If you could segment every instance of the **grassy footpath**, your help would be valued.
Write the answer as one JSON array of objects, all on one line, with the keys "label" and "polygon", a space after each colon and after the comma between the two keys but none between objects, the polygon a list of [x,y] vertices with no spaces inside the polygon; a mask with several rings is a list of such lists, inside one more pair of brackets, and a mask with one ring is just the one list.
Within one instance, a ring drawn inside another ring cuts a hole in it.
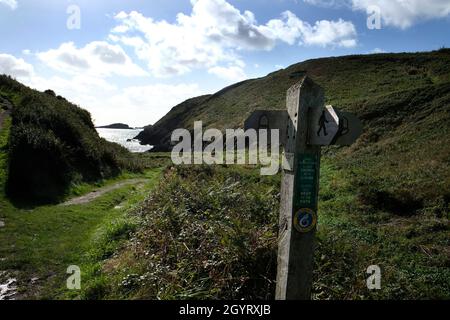
[{"label": "grassy footpath", "polygon": [[[79,265],[83,273],[82,281],[88,281],[87,277],[94,276],[91,272],[100,262],[109,257],[138,225],[138,220],[128,216],[126,211],[142,200],[158,179],[159,170],[155,169],[146,174],[148,181],[145,185],[133,186],[127,186],[111,192],[86,205],[62,206],[44,206],[29,210],[17,209],[7,204],[6,209],[2,214],[7,226],[0,232],[0,255],[7,258],[0,265],[1,270],[17,270],[21,288],[26,297],[53,298],[61,298],[68,294],[64,289],[67,267],[71,265]],[[28,286],[31,278],[39,278],[36,285]]]},{"label": "grassy footpath", "polygon": [[[130,185],[110,192],[87,204],[68,206],[49,205],[32,208],[16,208],[0,193],[0,219],[5,222],[5,227],[0,230],[0,270],[7,271],[8,276],[18,278],[18,297],[27,298],[77,298],[77,294],[66,290],[65,286],[67,277],[66,270],[69,265],[77,265],[81,267],[82,275],[82,286],[96,276],[95,271],[102,261],[109,257],[127,238],[130,233],[138,226],[139,220],[130,216],[126,213],[144,198],[158,181],[161,169],[151,169],[142,174],[125,174],[115,179],[96,185],[82,185],[72,189],[72,195],[83,194],[96,188],[132,178],[145,178],[147,182],[136,186]],[[9,126],[9,121],[0,135],[0,186],[4,188],[7,156],[5,150],[7,133]]]}]

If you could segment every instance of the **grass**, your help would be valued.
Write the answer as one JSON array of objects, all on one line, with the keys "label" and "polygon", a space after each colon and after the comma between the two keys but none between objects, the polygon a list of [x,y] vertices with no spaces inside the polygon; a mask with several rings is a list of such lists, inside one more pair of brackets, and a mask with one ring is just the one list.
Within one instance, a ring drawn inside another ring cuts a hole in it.
[{"label": "grass", "polygon": [[129,152],[123,147],[100,138],[94,127],[91,116],[87,111],[59,96],[50,90],[43,92],[33,90],[21,84],[8,76],[0,75],[0,95],[11,100],[13,106],[11,115],[12,123],[10,130],[8,147],[9,151],[8,175],[6,190],[9,198],[15,200],[17,205],[25,205],[37,203],[44,204],[59,202],[67,193],[73,184],[88,183],[94,183],[99,180],[113,178],[125,171],[142,172],[144,166],[139,157]]},{"label": "grass", "polygon": [[[314,290],[316,299],[450,299],[450,258],[449,254],[450,242],[450,227],[448,216],[441,216],[429,211],[425,211],[412,217],[402,217],[363,203],[359,200],[349,172],[345,170],[338,170],[333,162],[328,159],[323,162],[321,183],[320,220],[318,236],[318,249],[316,257]],[[366,270],[371,265],[379,265],[382,271],[382,289],[378,291],[368,291],[365,284]]]},{"label": "grass", "polygon": [[[86,298],[180,299],[274,299],[279,189],[279,176],[262,178],[254,167],[179,167],[167,170],[160,184],[136,212],[143,220],[130,242],[100,268],[98,275],[103,281]],[[319,211],[319,227],[315,257],[313,299],[450,299],[449,249],[450,229],[448,217],[440,217],[429,211],[410,217],[397,216],[359,201],[349,171],[340,169],[328,158],[323,159]],[[375,291],[367,290],[366,271],[370,265],[378,265],[382,271],[382,289]]]},{"label": "grass", "polygon": [[[52,205],[39,207],[29,210],[18,209],[9,204],[1,211],[7,227],[0,231],[0,240],[1,244],[0,255],[7,258],[0,263],[0,270],[15,270],[20,278],[19,283],[23,284],[22,291],[25,297],[51,298],[57,298],[74,297],[71,293],[65,290],[66,268],[71,265],[81,266],[83,283],[88,281],[90,270],[113,253],[136,227],[138,222],[135,218],[128,216],[127,212],[144,198],[147,193],[155,184],[158,179],[160,169],[154,169],[145,175],[148,181],[145,185],[135,186],[127,186],[111,192],[85,205],[59,206]],[[37,288],[27,286],[32,277],[40,278]]]},{"label": "grass", "polygon": [[107,179],[99,180],[95,183],[89,183],[83,182],[73,183],[63,199],[67,199],[89,193],[97,188],[104,187],[118,183],[125,180],[138,179],[153,179],[153,175],[154,169],[159,169],[165,167],[169,163],[170,159],[170,154],[152,153],[134,155],[140,160],[138,161],[142,163],[142,167],[145,168],[143,172],[139,173],[127,171],[122,172],[121,174],[113,178]]},{"label": "grass", "polygon": [[230,299],[251,298],[267,299],[272,296],[274,289],[274,262],[276,258],[276,244],[277,198],[278,190],[272,187],[274,177],[261,177],[245,168],[202,167],[174,167],[167,169],[158,187],[134,213],[142,219],[142,224],[128,244],[106,263],[100,274],[100,278],[107,279],[92,291],[86,292],[86,298],[157,299],[213,299],[226,298]]},{"label": "grass", "polygon": [[[0,270],[6,270],[10,275],[18,278],[19,296],[23,298],[56,299],[76,298],[80,293],[68,291],[65,287],[65,282],[68,276],[66,272],[68,265],[78,265],[82,269],[82,286],[96,276],[92,271],[122,245],[129,235],[137,226],[139,221],[134,217],[129,216],[128,212],[145,197],[158,181],[161,169],[153,168],[142,174],[126,173],[112,180],[107,180],[97,185],[83,185],[73,189],[72,195],[85,193],[95,188],[137,177],[148,180],[144,184],[133,186],[126,186],[108,193],[87,204],[67,206],[47,205],[25,209],[17,208],[1,193],[0,198],[0,218],[7,224],[0,231]],[[4,189],[7,158],[6,147],[9,124],[0,133],[0,187]],[[34,278],[39,278],[34,283],[30,280]]]}]

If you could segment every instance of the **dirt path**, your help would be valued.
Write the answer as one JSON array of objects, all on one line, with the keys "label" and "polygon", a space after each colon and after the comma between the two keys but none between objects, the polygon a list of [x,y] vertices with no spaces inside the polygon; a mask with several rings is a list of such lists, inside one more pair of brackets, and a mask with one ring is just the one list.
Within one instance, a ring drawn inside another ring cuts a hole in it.
[{"label": "dirt path", "polygon": [[134,185],[146,183],[148,181],[145,179],[131,179],[129,180],[124,181],[108,186],[104,187],[89,193],[83,196],[78,197],[67,201],[65,203],[61,204],[62,206],[77,205],[84,204],[88,203],[101,196],[107,193],[125,186],[131,185],[136,184]]},{"label": "dirt path", "polygon": [[3,126],[4,120],[8,115],[9,117],[10,111],[3,111],[3,113],[0,109],[0,130],[1,130]]}]

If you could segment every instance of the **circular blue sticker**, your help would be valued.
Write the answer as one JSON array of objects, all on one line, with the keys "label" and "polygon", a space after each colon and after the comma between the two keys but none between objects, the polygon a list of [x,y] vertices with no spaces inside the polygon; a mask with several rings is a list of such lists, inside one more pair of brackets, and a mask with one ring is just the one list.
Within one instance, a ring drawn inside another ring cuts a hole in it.
[{"label": "circular blue sticker", "polygon": [[308,208],[304,208],[297,211],[294,216],[294,226],[298,232],[303,233],[307,233],[313,230],[315,227],[317,223],[317,217],[316,213],[312,210]]}]

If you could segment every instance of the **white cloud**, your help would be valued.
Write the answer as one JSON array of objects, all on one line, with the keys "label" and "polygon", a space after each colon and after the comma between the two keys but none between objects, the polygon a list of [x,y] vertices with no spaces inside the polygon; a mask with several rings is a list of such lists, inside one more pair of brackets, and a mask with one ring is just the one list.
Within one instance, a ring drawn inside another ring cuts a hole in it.
[{"label": "white cloud", "polygon": [[62,96],[88,110],[92,115],[94,122],[98,125],[103,125],[113,123],[120,121],[135,126],[142,126],[154,123],[164,116],[171,108],[187,99],[200,95],[204,93],[197,84],[186,84],[182,83],[173,85],[161,84],[156,83],[147,85],[122,87],[116,85],[107,80],[80,73],[80,74],[73,76],[68,75],[45,78],[37,76],[32,77],[23,82],[31,87],[41,91],[48,89],[54,90],[57,94]]},{"label": "white cloud", "polygon": [[352,0],[303,0],[304,2],[309,4],[318,6],[326,8],[339,8],[344,6],[348,6],[351,1]]},{"label": "white cloud", "polygon": [[386,51],[382,49],[378,48],[374,48],[376,49],[373,49],[370,53],[376,54],[385,53],[386,53]]},{"label": "white cloud", "polygon": [[354,10],[359,10],[366,11],[371,6],[376,6],[380,7],[382,19],[385,25],[397,27],[405,29],[420,21],[448,17],[450,14],[450,1],[446,0],[365,0],[352,0]]},{"label": "white cloud", "polygon": [[287,11],[282,14],[282,19],[278,19],[270,20],[267,25],[261,28],[268,34],[272,34],[272,37],[277,38],[289,44],[293,44],[297,41],[305,45],[312,46],[320,46],[324,47],[328,46],[341,47],[354,47],[357,43],[356,38],[357,34],[355,26],[350,22],[340,19],[336,21],[321,20],[312,25],[299,19],[296,15],[289,11]]},{"label": "white cloud", "polygon": [[308,27],[304,33],[304,42],[309,45],[314,45],[325,46],[330,45],[342,47],[354,47],[357,43],[355,38],[356,36],[356,30],[353,24],[350,22],[340,19],[337,21],[330,21],[324,20],[317,22],[313,27]]},{"label": "white cloud", "polygon": [[450,14],[450,1],[446,0],[303,0],[304,2],[321,7],[334,8],[348,7],[356,11],[363,11],[365,14],[371,6],[376,6],[380,8],[382,19],[385,25],[406,29],[421,21],[448,17]]},{"label": "white cloud", "polygon": [[234,64],[230,68],[236,72],[241,62],[239,52],[245,50],[271,50],[280,41],[292,45],[300,42],[305,45],[336,46],[350,47],[356,44],[356,32],[352,23],[343,20],[333,21],[319,21],[312,25],[299,19],[296,15],[288,11],[282,14],[281,19],[272,19],[266,25],[258,24],[253,13],[249,11],[242,12],[224,0],[191,0],[192,6],[192,11],[190,15],[179,13],[174,24],[163,20],[159,21],[144,16],[140,13],[134,11],[129,13],[121,12],[115,17],[119,24],[112,31],[109,39],[134,48],[138,57],[147,63],[148,67],[155,76],[166,76],[183,74],[197,68],[203,68],[217,70],[224,64]]},{"label": "white cloud", "polygon": [[[203,8],[194,7],[192,16],[187,16],[183,14],[178,14],[176,24],[170,24],[165,21],[155,21],[136,12],[127,14],[123,12],[116,16],[121,25],[113,30],[114,34],[111,39],[120,41],[124,44],[134,47],[138,57],[147,63],[148,67],[154,75],[160,77],[183,74],[197,68],[210,68],[216,66],[221,62],[232,62],[239,59],[231,49],[237,46],[249,46],[256,41],[245,42],[245,39],[239,40],[236,34],[226,27],[226,23],[221,18],[216,20],[214,14],[207,14]],[[122,32],[126,30],[132,32],[136,31],[140,32],[142,36],[129,36]]]},{"label": "white cloud", "polygon": [[2,4],[8,6],[10,9],[15,10],[18,6],[18,4],[16,0],[0,0],[0,4]]},{"label": "white cloud", "polygon": [[75,103],[84,104],[89,97],[92,97],[92,101],[94,101],[96,95],[102,96],[102,93],[110,93],[119,89],[117,87],[103,79],[86,75],[81,74],[74,76],[52,76],[47,78],[37,75],[24,82],[31,87],[38,90],[43,91],[47,89],[52,89],[57,93],[71,100]]},{"label": "white cloud", "polygon": [[211,74],[213,74],[220,78],[234,82],[245,80],[247,77],[246,73],[244,71],[241,67],[231,65],[233,66],[225,67],[218,66],[210,68],[208,71]]},{"label": "white cloud", "polygon": [[7,54],[0,54],[0,74],[6,74],[15,77],[19,78],[28,77],[32,76],[34,72],[33,66],[27,63],[23,59],[19,59],[11,55]]},{"label": "white cloud", "polygon": [[93,76],[106,77],[113,75],[130,76],[145,76],[146,72],[137,65],[133,63],[131,59],[119,45],[112,45],[103,41],[96,41],[88,44],[82,48],[77,48],[73,42],[62,43],[59,48],[49,50],[45,52],[41,52],[37,54],[38,58],[47,65],[56,70],[72,74],[86,73]]},{"label": "white cloud", "polygon": [[265,25],[258,28],[267,36],[273,39],[282,41],[292,45],[298,42],[302,45],[310,46],[333,47],[354,47],[357,43],[357,32],[355,27],[352,22],[339,19],[335,21],[323,20],[317,21],[312,25],[298,18],[295,14],[290,11],[286,11],[281,14],[281,19],[272,19]]},{"label": "white cloud", "polygon": [[128,87],[107,98],[104,102],[98,102],[92,104],[93,115],[95,119],[102,119],[103,122],[108,123],[117,122],[117,119],[121,119],[125,122],[133,125],[142,126],[155,123],[164,116],[165,116],[170,109],[180,103],[190,98],[204,94],[197,84],[182,84],[173,85],[161,84],[154,84],[142,86],[136,86]]}]

